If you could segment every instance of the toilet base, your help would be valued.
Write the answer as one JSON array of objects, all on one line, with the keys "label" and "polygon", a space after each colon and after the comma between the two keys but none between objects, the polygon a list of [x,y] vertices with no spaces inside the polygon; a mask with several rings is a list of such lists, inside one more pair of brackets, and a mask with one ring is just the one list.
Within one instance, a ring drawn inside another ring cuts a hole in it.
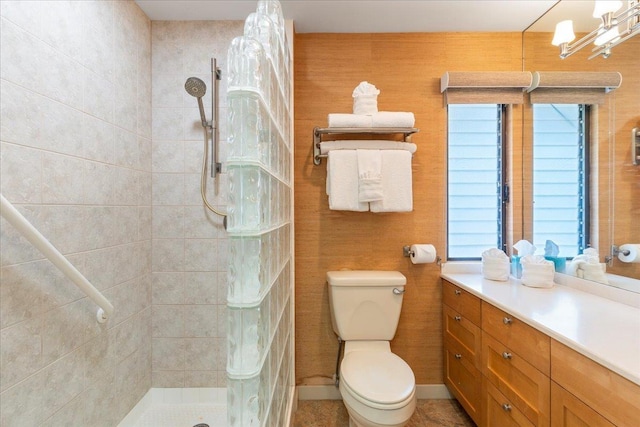
[{"label": "toilet base", "polygon": [[[367,419],[362,418],[358,413],[351,408],[345,403],[349,417],[349,427],[404,427],[408,423],[408,419],[403,422],[399,423],[389,424],[383,424],[377,423]],[[415,409],[415,400],[413,405]]]}]

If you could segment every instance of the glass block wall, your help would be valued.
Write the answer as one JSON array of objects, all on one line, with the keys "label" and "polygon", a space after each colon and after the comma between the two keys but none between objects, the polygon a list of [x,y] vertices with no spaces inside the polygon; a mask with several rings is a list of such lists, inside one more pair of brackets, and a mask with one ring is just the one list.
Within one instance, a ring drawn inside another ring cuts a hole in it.
[{"label": "glass block wall", "polygon": [[233,40],[228,52],[228,114],[229,126],[227,166],[229,181],[228,220],[229,249],[228,330],[227,353],[228,426],[286,426],[287,403],[290,399],[293,363],[292,292],[292,252],[291,237],[292,175],[291,112],[290,97],[291,83],[290,54],[279,1],[264,0],[258,2],[256,12],[249,15],[245,22],[244,35]]}]

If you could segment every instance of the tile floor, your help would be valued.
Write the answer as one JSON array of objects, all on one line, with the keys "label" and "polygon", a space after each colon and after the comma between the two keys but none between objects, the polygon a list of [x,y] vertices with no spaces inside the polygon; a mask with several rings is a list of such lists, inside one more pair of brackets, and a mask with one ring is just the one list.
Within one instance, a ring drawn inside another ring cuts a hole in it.
[{"label": "tile floor", "polygon": [[[475,423],[468,416],[456,400],[418,400],[416,410],[406,427],[474,427]],[[323,400],[321,401],[299,401],[294,423],[294,427],[348,427],[348,414],[341,400]]]}]

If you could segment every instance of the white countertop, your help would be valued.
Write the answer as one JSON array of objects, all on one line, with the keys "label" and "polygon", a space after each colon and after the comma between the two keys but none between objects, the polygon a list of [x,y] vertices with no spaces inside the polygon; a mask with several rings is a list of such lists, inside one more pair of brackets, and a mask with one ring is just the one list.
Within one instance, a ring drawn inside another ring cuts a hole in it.
[{"label": "white countertop", "polygon": [[549,289],[526,287],[513,278],[508,282],[485,280],[480,273],[463,273],[447,272],[443,269],[442,277],[497,307],[509,313],[542,332],[637,384],[640,385],[640,308],[629,305],[562,285],[557,285]]}]

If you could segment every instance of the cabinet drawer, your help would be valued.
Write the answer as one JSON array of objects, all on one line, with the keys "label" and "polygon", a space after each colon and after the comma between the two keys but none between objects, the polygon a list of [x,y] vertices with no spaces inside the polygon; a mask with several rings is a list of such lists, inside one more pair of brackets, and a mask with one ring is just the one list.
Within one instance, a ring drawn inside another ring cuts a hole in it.
[{"label": "cabinet drawer", "polygon": [[482,377],[480,371],[472,363],[459,353],[453,347],[445,347],[444,362],[445,385],[463,407],[476,424],[480,424],[481,396]]},{"label": "cabinet drawer", "polygon": [[550,382],[549,378],[525,360],[517,353],[506,347],[486,333],[482,333],[482,360],[483,372],[489,382],[521,412],[535,426],[548,426],[550,422],[550,400],[549,392]]},{"label": "cabinet drawer", "polygon": [[511,315],[495,307],[488,303],[482,302],[482,329],[495,338],[514,352],[519,354],[531,364],[545,375],[549,376],[550,372],[550,338]]},{"label": "cabinet drawer", "polygon": [[553,427],[615,427],[615,426],[570,393],[565,390],[554,382],[551,382],[551,423]]},{"label": "cabinet drawer", "polygon": [[489,427],[535,427],[516,407],[489,382],[485,378],[484,411],[484,426]]},{"label": "cabinet drawer", "polygon": [[443,305],[443,317],[444,339],[445,347],[449,344],[455,345],[459,352],[477,368],[480,369],[481,355],[481,329],[461,314],[455,311],[446,305]]},{"label": "cabinet drawer", "polygon": [[640,426],[640,386],[632,382],[562,344],[552,339],[551,344],[551,379],[615,425],[622,426]]},{"label": "cabinet drawer", "polygon": [[467,291],[445,280],[442,280],[443,292],[443,302],[454,310],[463,315],[469,320],[480,327],[481,321],[481,300]]}]

